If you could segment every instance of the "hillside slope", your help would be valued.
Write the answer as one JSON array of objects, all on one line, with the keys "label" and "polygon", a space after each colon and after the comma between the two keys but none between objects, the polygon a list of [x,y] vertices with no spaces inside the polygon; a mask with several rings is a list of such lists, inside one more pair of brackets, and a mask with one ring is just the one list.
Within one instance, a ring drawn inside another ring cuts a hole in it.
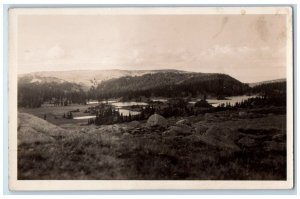
[{"label": "hillside slope", "polygon": [[212,73],[196,73],[166,72],[160,72],[162,73],[146,74],[142,76],[137,76],[131,77],[127,76],[116,79],[105,81],[98,85],[94,92],[96,92],[99,97],[104,98],[131,96],[135,97],[138,96],[160,96],[165,97],[196,96],[200,94],[220,96],[226,96],[243,94],[248,89],[248,85],[244,84],[228,75]]},{"label": "hillside slope", "polygon": [[114,69],[116,70],[84,70],[62,71],[54,71],[38,72],[20,75],[19,78],[23,78],[30,79],[33,81],[36,81],[43,82],[52,78],[53,78],[54,81],[58,81],[57,80],[70,82],[82,85],[84,87],[90,87],[93,85],[95,86],[103,81],[110,80],[108,79],[118,78],[126,76],[140,76],[145,74],[154,73],[158,73],[162,71],[174,71],[172,70],[120,70]]},{"label": "hillside slope", "polygon": [[286,82],[286,79],[284,78],[280,79],[277,79],[266,81],[251,83],[247,84],[252,88],[256,86],[264,85],[264,84],[279,83]]},{"label": "hillside slope", "polygon": [[68,131],[50,123],[44,120],[30,114],[24,113],[18,113],[18,145],[23,144],[42,143],[46,143],[54,141],[58,138],[62,138],[67,136],[71,136],[73,134]]}]

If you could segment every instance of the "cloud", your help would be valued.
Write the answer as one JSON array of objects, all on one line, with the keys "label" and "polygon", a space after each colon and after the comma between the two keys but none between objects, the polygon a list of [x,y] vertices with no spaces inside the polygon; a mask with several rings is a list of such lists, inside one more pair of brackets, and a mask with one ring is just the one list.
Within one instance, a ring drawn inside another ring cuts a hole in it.
[{"label": "cloud", "polygon": [[66,53],[64,49],[58,44],[56,44],[56,45],[50,48],[47,52],[45,56],[48,59],[60,59],[65,57],[66,55]]}]

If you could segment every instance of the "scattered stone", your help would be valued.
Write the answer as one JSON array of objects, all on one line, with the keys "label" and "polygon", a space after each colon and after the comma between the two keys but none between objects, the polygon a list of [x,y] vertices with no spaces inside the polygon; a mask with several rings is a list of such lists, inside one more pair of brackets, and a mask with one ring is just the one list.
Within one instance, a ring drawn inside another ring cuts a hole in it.
[{"label": "scattered stone", "polygon": [[132,136],[131,135],[131,134],[127,132],[125,132],[124,134],[123,132],[123,137],[127,138]]},{"label": "scattered stone", "polygon": [[138,121],[132,121],[128,123],[129,126],[135,128],[139,126],[140,124],[140,122]]},{"label": "scattered stone", "polygon": [[211,122],[212,121],[216,121],[217,119],[215,115],[211,113],[205,113],[204,117],[206,121]]},{"label": "scattered stone", "polygon": [[199,136],[198,136],[201,141],[207,144],[221,148],[226,148],[234,150],[240,150],[240,149],[234,142],[237,136],[235,132],[228,128],[224,127],[216,126],[211,126],[203,135]]},{"label": "scattered stone", "polygon": [[285,151],[286,149],[286,145],[285,143],[281,143],[273,141],[265,141],[264,144],[265,145],[264,149],[267,151]]},{"label": "scattered stone", "polygon": [[137,129],[133,129],[131,132],[131,134],[140,134],[141,132],[141,130]]},{"label": "scattered stone", "polygon": [[273,136],[272,139],[273,141],[282,142],[286,142],[286,135],[284,134],[277,134]]},{"label": "scattered stone", "polygon": [[177,120],[176,125],[185,125],[190,126],[191,124],[187,119],[183,119],[178,121]]},{"label": "scattered stone", "polygon": [[192,132],[193,130],[190,126],[184,125],[178,125],[176,126],[172,126],[171,125],[170,130],[175,132],[179,135],[188,135],[194,133]]},{"label": "scattered stone", "polygon": [[202,135],[203,134],[208,130],[208,127],[206,126],[201,125],[197,125],[195,128],[195,133],[198,134]]},{"label": "scattered stone", "polygon": [[161,127],[165,127],[165,129],[168,125],[168,121],[162,116],[158,114],[153,114],[152,117],[151,115],[147,121],[147,126],[150,127],[154,127],[156,126]]},{"label": "scattered stone", "polygon": [[243,111],[241,111],[238,113],[239,117],[243,117],[247,116],[247,113]]},{"label": "scattered stone", "polygon": [[257,146],[257,144],[256,140],[248,137],[245,137],[241,138],[238,142],[238,144],[242,146],[243,147],[252,147]]}]

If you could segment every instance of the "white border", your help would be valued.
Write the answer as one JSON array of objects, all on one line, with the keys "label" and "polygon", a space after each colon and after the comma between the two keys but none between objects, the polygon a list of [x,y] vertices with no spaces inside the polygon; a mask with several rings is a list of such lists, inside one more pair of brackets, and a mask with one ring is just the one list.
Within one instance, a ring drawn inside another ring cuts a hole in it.
[{"label": "white border", "polygon": [[[289,189],[293,187],[293,92],[293,71],[292,30],[292,12],[290,7],[230,7],[204,8],[194,7],[190,8],[184,7],[178,8],[86,8],[82,9],[78,8],[59,8],[51,9],[47,8],[35,9],[19,8],[21,9],[11,9],[9,13],[9,186],[10,190],[81,190],[172,190],[176,189],[185,190],[214,189]],[[287,155],[287,181],[206,181],[188,180],[172,181],[122,180],[90,180],[86,181],[78,180],[17,180],[17,82],[17,43],[16,39],[18,34],[17,27],[19,15],[109,15],[143,15],[147,14],[160,15],[171,15],[198,14],[202,15],[213,14],[233,14],[238,15],[245,12],[248,14],[283,14],[287,15],[288,26],[287,31],[288,40],[287,47],[287,88],[288,92],[287,99],[288,104],[287,109]]]}]

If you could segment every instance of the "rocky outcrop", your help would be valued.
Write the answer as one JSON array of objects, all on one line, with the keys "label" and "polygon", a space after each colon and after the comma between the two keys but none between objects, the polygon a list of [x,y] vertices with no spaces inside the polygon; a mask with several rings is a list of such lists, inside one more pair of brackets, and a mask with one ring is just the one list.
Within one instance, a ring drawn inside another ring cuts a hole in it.
[{"label": "rocky outcrop", "polygon": [[18,113],[18,145],[22,144],[41,143],[51,142],[64,137],[69,136],[72,134],[70,132],[46,121],[30,114],[24,113]]},{"label": "rocky outcrop", "polygon": [[217,121],[218,119],[214,114],[210,113],[205,113],[204,117],[205,119],[205,121],[210,122]]},{"label": "rocky outcrop", "polygon": [[273,141],[266,141],[262,144],[264,144],[264,149],[267,151],[276,151],[274,152],[285,151],[286,149],[286,143],[279,142]]},{"label": "rocky outcrop", "polygon": [[193,125],[195,129],[195,133],[198,134],[202,135],[203,134],[207,131],[209,127],[206,126],[200,123],[197,123]]},{"label": "rocky outcrop", "polygon": [[163,132],[162,136],[171,136],[184,135],[182,136],[190,135],[194,132],[193,131],[192,127],[185,125],[177,125],[175,126],[171,126],[167,131]]},{"label": "rocky outcrop", "polygon": [[236,145],[234,141],[236,140],[236,132],[235,132],[228,128],[219,126],[212,126],[202,135],[198,136],[199,139],[203,142],[207,144],[221,148],[225,148],[235,150],[240,150],[240,148]]},{"label": "rocky outcrop", "polygon": [[168,121],[162,116],[158,114],[155,114],[151,115],[147,121],[147,127],[162,127],[166,128],[168,125]]},{"label": "rocky outcrop", "polygon": [[257,146],[257,144],[256,140],[248,137],[245,137],[241,138],[238,142],[238,144],[242,147],[253,147]]}]

